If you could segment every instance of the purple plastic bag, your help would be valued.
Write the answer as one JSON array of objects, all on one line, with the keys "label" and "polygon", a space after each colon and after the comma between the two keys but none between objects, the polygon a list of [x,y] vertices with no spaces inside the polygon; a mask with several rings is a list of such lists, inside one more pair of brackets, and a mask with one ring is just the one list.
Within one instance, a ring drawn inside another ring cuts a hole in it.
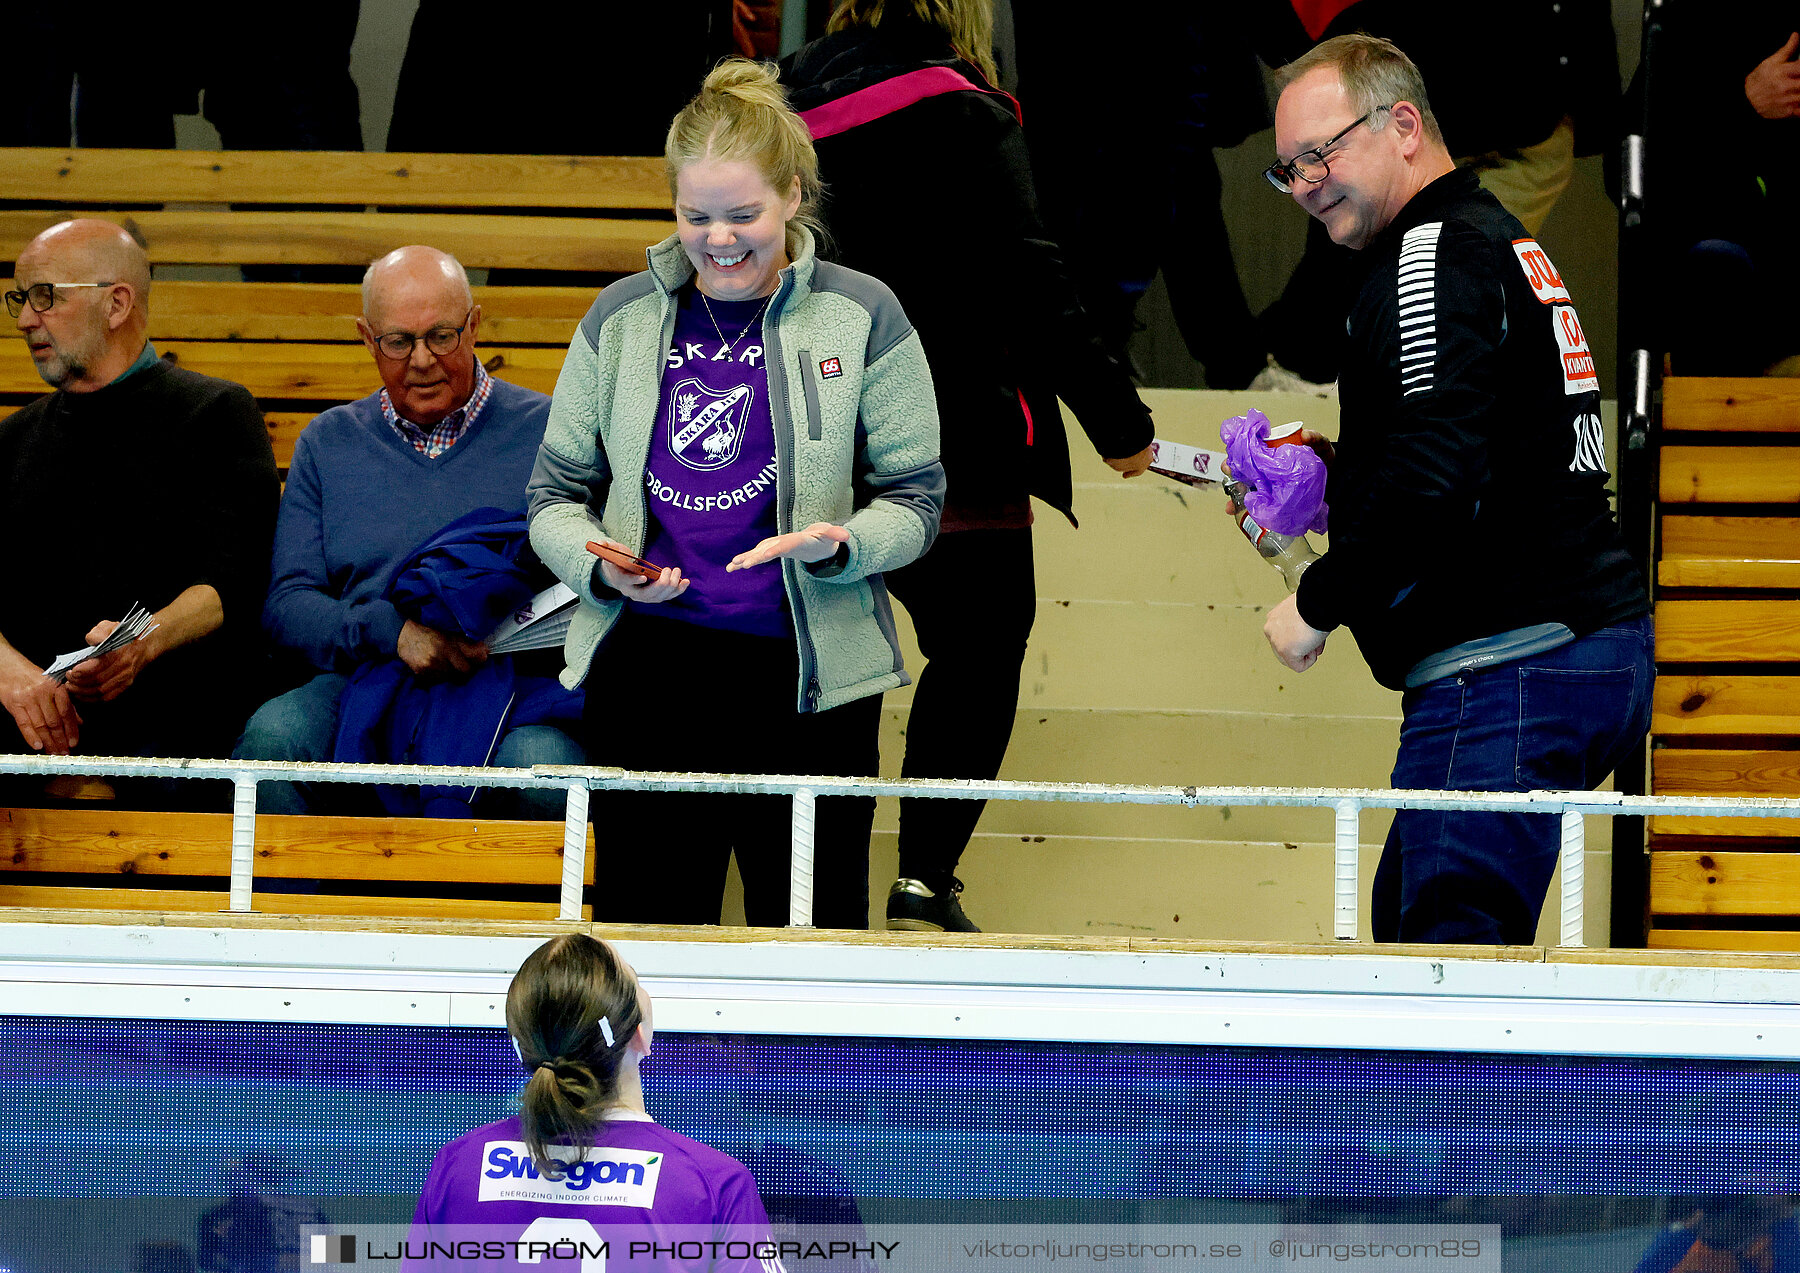
[{"label": "purple plastic bag", "polygon": [[1251,516],[1266,529],[1294,537],[1305,532],[1326,533],[1328,525],[1328,508],[1325,502],[1327,471],[1323,460],[1311,448],[1303,444],[1265,445],[1271,424],[1262,412],[1253,408],[1243,415],[1228,418],[1219,426],[1234,479],[1252,488],[1242,502]]}]

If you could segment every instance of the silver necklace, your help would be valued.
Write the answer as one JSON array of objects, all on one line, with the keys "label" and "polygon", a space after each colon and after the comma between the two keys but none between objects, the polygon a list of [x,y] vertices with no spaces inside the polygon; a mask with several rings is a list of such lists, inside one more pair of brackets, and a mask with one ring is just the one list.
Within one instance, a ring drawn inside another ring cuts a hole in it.
[{"label": "silver necklace", "polygon": [[724,348],[720,358],[728,358],[734,346],[743,339],[751,329],[757,326],[773,295],[766,297],[763,304],[752,318],[732,341],[726,342],[709,302],[704,292],[696,288],[701,297],[708,316]]}]

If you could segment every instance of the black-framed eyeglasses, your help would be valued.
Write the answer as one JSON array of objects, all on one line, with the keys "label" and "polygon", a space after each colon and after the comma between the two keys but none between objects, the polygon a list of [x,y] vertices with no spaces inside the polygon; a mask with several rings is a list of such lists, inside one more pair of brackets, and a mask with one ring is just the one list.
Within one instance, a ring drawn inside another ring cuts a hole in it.
[{"label": "black-framed eyeglasses", "polygon": [[4,293],[4,299],[9,313],[13,318],[18,318],[28,303],[33,311],[40,313],[49,311],[56,303],[56,289],[101,288],[115,286],[114,281],[91,283],[39,283],[22,290],[12,290]]},{"label": "black-framed eyeglasses", "polygon": [[1264,170],[1264,175],[1272,186],[1283,193],[1292,193],[1295,177],[1311,184],[1322,182],[1329,174],[1328,154],[1347,136],[1381,110],[1391,110],[1392,106],[1381,106],[1373,109],[1347,126],[1319,147],[1300,153],[1287,163],[1272,164]]},{"label": "black-framed eyeglasses", "polygon": [[454,327],[442,326],[432,328],[420,336],[398,331],[385,333],[375,338],[376,349],[385,357],[397,361],[410,359],[417,344],[422,341],[433,355],[441,356],[449,354],[458,348],[473,312],[473,306],[466,314],[462,325]]}]

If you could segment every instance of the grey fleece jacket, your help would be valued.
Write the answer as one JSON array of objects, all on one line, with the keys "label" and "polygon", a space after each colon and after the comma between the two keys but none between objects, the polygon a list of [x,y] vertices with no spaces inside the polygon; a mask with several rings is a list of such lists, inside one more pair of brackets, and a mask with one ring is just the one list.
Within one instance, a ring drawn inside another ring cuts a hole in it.
[{"label": "grey fleece jacket", "polygon": [[[881,572],[905,565],[923,554],[937,534],[944,494],[935,396],[921,344],[891,291],[875,278],[815,259],[811,237],[803,231],[765,316],[764,346],[776,440],[778,529],[783,534],[819,521],[844,525],[851,536],[834,559],[808,564],[779,559],[800,651],[797,711],[821,711],[908,683]],[[624,603],[596,577],[587,542],[605,535],[641,553],[648,527],[644,472],[659,413],[662,371],[675,324],[676,294],[694,273],[676,235],[648,250],[649,269],[604,289],[577,330],[561,372],[528,492],[531,542],[540,556],[582,601],[565,642],[564,685],[578,687]],[[821,376],[821,364],[836,358],[842,375]]]}]

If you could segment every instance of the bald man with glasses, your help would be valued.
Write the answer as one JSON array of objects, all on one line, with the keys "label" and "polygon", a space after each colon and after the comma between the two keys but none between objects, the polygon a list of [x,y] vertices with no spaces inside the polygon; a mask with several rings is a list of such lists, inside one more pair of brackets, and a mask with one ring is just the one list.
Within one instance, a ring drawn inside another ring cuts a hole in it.
[{"label": "bald man with glasses", "polygon": [[[41,379],[54,391],[0,422],[0,533],[9,549],[0,559],[0,702],[13,723],[0,748],[54,754],[220,757],[227,754],[246,710],[278,490],[273,454],[260,410],[248,390],[162,362],[147,338],[151,272],[145,250],[118,224],[80,218],[51,227],[21,250],[5,305]],[[155,627],[134,643],[71,668],[63,685],[43,672],[58,656],[101,641],[135,604],[153,611]]]},{"label": "bald man with glasses", "polygon": [[[374,662],[397,657],[415,677],[436,681],[467,676],[488,659],[484,645],[403,616],[385,594],[394,569],[438,530],[480,508],[524,511],[526,484],[543,437],[550,397],[491,377],[475,352],[482,316],[460,262],[438,249],[416,245],[397,249],[372,264],[365,275],[357,328],[383,387],[364,399],[328,410],[309,424],[297,440],[276,532],[264,627],[291,675],[305,676],[304,683],[262,705],[251,718],[233,755],[245,759],[320,761],[333,759],[341,699],[353,673]],[[564,732],[547,724],[508,730],[499,740],[491,763],[503,766],[581,763],[583,752]],[[270,782],[259,787],[259,806],[268,812],[303,813],[346,808],[348,788]],[[559,793],[495,792],[507,815],[562,817]]]}]

